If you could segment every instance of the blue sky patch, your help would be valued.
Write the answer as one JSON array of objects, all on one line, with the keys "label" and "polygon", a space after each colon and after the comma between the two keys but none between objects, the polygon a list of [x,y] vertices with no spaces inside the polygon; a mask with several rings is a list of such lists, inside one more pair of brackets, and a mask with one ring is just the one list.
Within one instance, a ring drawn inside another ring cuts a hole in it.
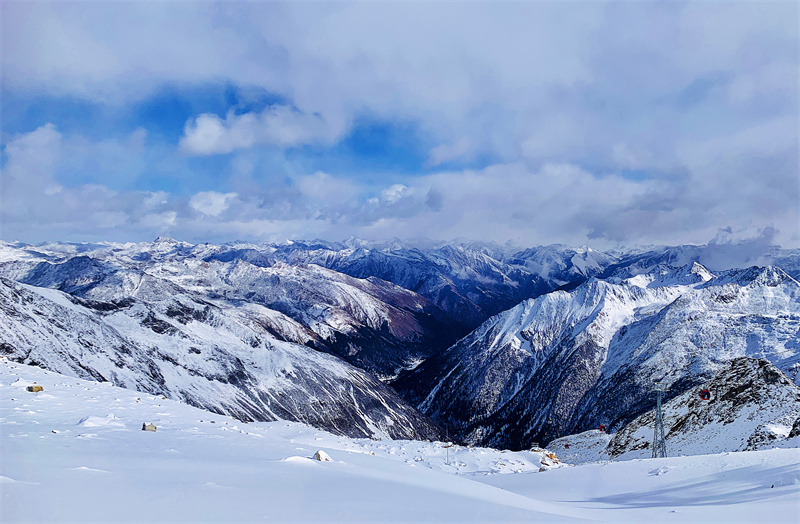
[{"label": "blue sky patch", "polygon": [[9,134],[30,132],[48,123],[54,124],[62,134],[78,134],[90,139],[104,139],[116,136],[126,136],[140,127],[168,142],[177,144],[188,120],[204,113],[212,113],[224,118],[229,111],[239,114],[262,110],[270,105],[286,103],[286,99],[259,88],[242,88],[230,83],[193,86],[164,85],[152,94],[130,105],[116,105],[88,100],[72,96],[58,96],[43,94],[25,94],[4,90],[2,96],[3,132]]}]

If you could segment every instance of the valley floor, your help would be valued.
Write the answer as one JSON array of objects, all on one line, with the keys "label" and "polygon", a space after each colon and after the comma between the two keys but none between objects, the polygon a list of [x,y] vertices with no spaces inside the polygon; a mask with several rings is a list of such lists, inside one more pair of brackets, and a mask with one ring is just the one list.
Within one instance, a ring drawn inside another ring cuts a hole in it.
[{"label": "valley floor", "polygon": [[[586,521],[677,522],[800,522],[800,449],[785,449],[571,466],[560,466],[541,452],[513,452],[410,441],[377,441],[339,437],[295,423],[280,422],[247,424],[158,397],[69,377],[0,359],[1,522],[563,522]],[[329,454],[331,462],[311,460],[318,449]],[[157,432],[140,431],[145,421],[157,425]],[[40,393],[25,391],[34,381],[44,388]]]}]

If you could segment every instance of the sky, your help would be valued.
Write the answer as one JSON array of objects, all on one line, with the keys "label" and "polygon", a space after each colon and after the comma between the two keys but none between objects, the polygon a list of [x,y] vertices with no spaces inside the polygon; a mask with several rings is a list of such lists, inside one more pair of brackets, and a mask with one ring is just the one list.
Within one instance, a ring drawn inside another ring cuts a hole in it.
[{"label": "sky", "polygon": [[190,242],[277,241],[288,239],[470,239],[533,245],[556,243],[610,248],[640,244],[680,244],[759,239],[786,247],[800,247],[800,112],[798,105],[800,3],[794,2],[293,2],[5,2],[0,3],[2,42],[0,112],[0,239],[7,241],[147,241],[163,235]]}]

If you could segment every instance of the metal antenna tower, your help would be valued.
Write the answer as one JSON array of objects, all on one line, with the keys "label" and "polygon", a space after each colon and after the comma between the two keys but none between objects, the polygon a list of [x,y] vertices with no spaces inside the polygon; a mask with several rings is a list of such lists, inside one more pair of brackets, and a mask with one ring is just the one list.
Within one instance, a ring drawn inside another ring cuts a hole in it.
[{"label": "metal antenna tower", "polygon": [[652,446],[652,458],[666,458],[667,456],[662,409],[662,394],[667,389],[659,388],[654,389],[657,395],[657,402],[655,419],[654,424],[654,434]]}]

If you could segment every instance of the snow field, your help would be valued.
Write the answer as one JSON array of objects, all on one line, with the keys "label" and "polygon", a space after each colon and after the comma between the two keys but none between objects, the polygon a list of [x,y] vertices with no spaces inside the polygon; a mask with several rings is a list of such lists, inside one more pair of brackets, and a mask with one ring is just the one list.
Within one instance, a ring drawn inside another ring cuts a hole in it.
[{"label": "snow field", "polygon": [[[2,522],[515,522],[631,521],[674,522],[759,521],[798,522],[800,489],[800,451],[793,449],[624,462],[540,470],[544,452],[513,452],[456,446],[445,448],[444,442],[380,441],[339,437],[294,422],[244,423],[160,397],[60,375],[0,358],[0,422],[2,445],[0,484]],[[42,393],[29,393],[24,388],[35,381],[45,388]],[[319,449],[331,456],[331,463],[311,459]],[[144,421],[157,425],[157,432],[140,431]]]},{"label": "snow field", "polygon": [[[2,521],[75,522],[202,521],[233,522],[267,521],[299,522],[459,520],[463,521],[520,520],[536,514],[559,520],[564,508],[553,508],[554,514],[536,508],[535,501],[461,476],[479,470],[483,475],[521,469],[539,471],[541,453],[505,453],[456,447],[445,449],[443,443],[347,439],[292,422],[243,423],[159,397],[69,377],[0,359],[0,423],[2,427]],[[318,449],[333,457],[331,463],[321,463],[310,459]],[[28,393],[24,388],[36,381],[45,388],[41,394]],[[156,433],[140,431],[144,421],[157,425]],[[450,452],[449,464],[444,463],[446,452]]]}]

